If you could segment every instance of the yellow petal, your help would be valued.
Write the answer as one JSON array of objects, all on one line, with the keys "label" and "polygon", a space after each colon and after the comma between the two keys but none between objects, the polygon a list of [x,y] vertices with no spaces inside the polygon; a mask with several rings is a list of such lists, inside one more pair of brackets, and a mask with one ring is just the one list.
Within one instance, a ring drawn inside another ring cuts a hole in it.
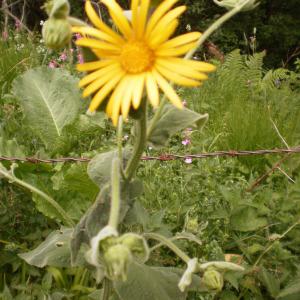
[{"label": "yellow petal", "polygon": [[79,33],[83,35],[87,35],[98,38],[101,40],[103,40],[113,44],[120,45],[120,42],[115,40],[112,36],[95,28],[86,26],[87,27],[81,26],[82,27],[74,26],[72,28],[72,32],[75,33]]},{"label": "yellow petal", "polygon": [[159,5],[151,16],[148,22],[146,30],[146,35],[145,33],[146,38],[149,37],[150,34],[154,27],[161,18],[175,3],[179,1],[180,0],[167,0],[165,1],[161,1],[163,2]]},{"label": "yellow petal", "polygon": [[109,11],[109,12],[114,22],[125,37],[130,38],[132,34],[132,30],[130,26],[128,21],[124,15],[122,8],[119,5],[115,0],[100,0],[108,7]]},{"label": "yellow petal", "polygon": [[[158,59],[156,60],[156,64],[165,68],[166,68],[171,71],[179,74],[184,76],[200,80],[205,80],[209,77],[206,74],[198,72],[198,71],[191,67],[183,63],[179,62],[172,62],[169,58],[167,59]],[[181,59],[182,61],[184,60],[182,59]]]},{"label": "yellow petal", "polygon": [[138,10],[138,6],[140,1],[138,0],[132,0],[131,3],[132,18],[131,23],[132,23],[132,27],[135,31],[137,28],[137,22],[138,20],[137,21],[138,16],[137,18]]},{"label": "yellow petal", "polygon": [[161,34],[161,32],[163,32],[167,25],[175,19],[179,17],[186,9],[186,6],[180,6],[170,11],[163,17],[162,18],[153,29],[150,34],[149,37],[147,35],[146,37],[149,41],[157,35]]},{"label": "yellow petal", "polygon": [[161,34],[156,36],[152,39],[148,41],[149,46],[153,49],[157,48],[159,45],[169,39],[170,37],[175,31],[178,26],[179,23],[178,20],[173,20],[165,29]]},{"label": "yellow petal", "polygon": [[131,104],[131,100],[133,95],[133,91],[135,87],[135,82],[133,76],[130,76],[130,77],[126,86],[126,88],[124,96],[122,100],[121,109],[122,109],[122,113],[124,120],[126,120],[128,116],[130,110]]},{"label": "yellow petal", "polygon": [[87,15],[91,21],[95,26],[108,34],[118,42],[120,43],[124,43],[124,39],[114,31],[110,28],[101,20],[96,12],[93,7],[90,1],[88,0],[87,0],[85,6],[85,8]]},{"label": "yellow petal", "polygon": [[155,49],[155,54],[158,56],[179,56],[185,54],[192,49],[193,49],[196,47],[197,43],[195,41],[194,43],[190,43],[176,48],[160,49],[159,47],[156,51]]},{"label": "yellow petal", "polygon": [[114,61],[112,60],[99,60],[101,61],[97,61],[80,64],[76,65],[76,69],[83,72],[86,71],[91,71],[96,70],[98,69],[114,63]]},{"label": "yellow petal", "polygon": [[95,95],[90,104],[89,109],[92,112],[94,112],[99,106],[102,102],[107,96],[115,87],[118,82],[119,82],[123,75],[121,74],[120,74],[114,78],[115,79],[110,80],[107,84],[103,86],[101,90],[100,89],[96,95]]},{"label": "yellow petal", "polygon": [[150,0],[141,0],[141,3],[140,8],[138,14],[137,34],[137,38],[141,38],[144,34],[145,26],[148,15],[149,6],[150,2]]},{"label": "yellow petal", "polygon": [[135,88],[133,92],[133,99],[132,101],[134,109],[138,109],[139,105],[140,105],[143,94],[145,78],[145,74],[141,73],[143,74],[137,75],[136,74],[135,84]]},{"label": "yellow petal", "polygon": [[148,97],[150,102],[155,109],[158,106],[159,102],[159,93],[157,84],[155,79],[152,74],[153,73],[148,72],[146,76],[146,85]]},{"label": "yellow petal", "polygon": [[87,47],[95,49],[108,50],[118,53],[121,51],[120,47],[108,43],[102,42],[98,40],[87,38],[82,38],[76,41],[76,45],[80,46]]},{"label": "yellow petal", "polygon": [[87,97],[98,90],[110,80],[112,80],[115,76],[119,76],[119,74],[126,74],[118,69],[113,70],[113,71],[103,74],[103,76],[98,79],[94,81],[84,89],[83,96],[83,97]]},{"label": "yellow petal", "polygon": [[187,60],[179,58],[168,58],[168,60],[169,62],[183,64],[194,69],[199,71],[208,73],[213,72],[216,70],[216,67],[213,65],[209,63],[200,61],[191,60]]},{"label": "yellow petal", "polygon": [[180,109],[183,108],[183,105],[179,97],[176,93],[172,87],[157,71],[153,70],[152,72],[154,77],[157,82],[159,86],[165,94],[168,99],[173,103],[173,105]]},{"label": "yellow petal", "polygon": [[195,86],[199,86],[201,83],[198,81],[191,79],[185,77],[180,75],[176,72],[173,72],[165,68],[158,65],[155,66],[155,67],[158,72],[169,80],[179,85],[195,87]]},{"label": "yellow petal", "polygon": [[192,32],[190,33],[184,34],[176,37],[166,42],[160,46],[160,49],[172,48],[181,46],[195,41],[196,42],[200,38],[201,34],[202,33],[196,32]]},{"label": "yellow petal", "polygon": [[89,74],[83,78],[79,81],[79,87],[82,87],[88,84],[96,79],[100,77],[108,72],[110,72],[116,69],[121,71],[121,67],[120,67],[119,63],[115,63],[108,66],[96,71]]}]

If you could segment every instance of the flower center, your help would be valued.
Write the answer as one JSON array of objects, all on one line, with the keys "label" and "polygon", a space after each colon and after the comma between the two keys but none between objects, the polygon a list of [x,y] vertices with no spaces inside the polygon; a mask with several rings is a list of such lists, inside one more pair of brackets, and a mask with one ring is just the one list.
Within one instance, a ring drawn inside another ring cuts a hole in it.
[{"label": "flower center", "polygon": [[152,50],[143,42],[137,41],[133,41],[135,42],[129,42],[123,46],[123,48],[120,57],[120,61],[122,66],[124,70],[130,73],[134,74],[143,72],[147,70],[153,65],[154,59],[154,54]]}]

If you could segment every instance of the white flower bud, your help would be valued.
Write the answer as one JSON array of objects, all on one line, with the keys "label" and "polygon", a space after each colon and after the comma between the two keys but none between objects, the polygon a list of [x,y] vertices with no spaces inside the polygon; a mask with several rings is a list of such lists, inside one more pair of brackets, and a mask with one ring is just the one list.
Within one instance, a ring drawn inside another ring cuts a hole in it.
[{"label": "white flower bud", "polygon": [[196,258],[190,259],[187,265],[187,269],[185,271],[178,284],[178,286],[181,292],[184,292],[187,287],[191,285],[192,281],[192,277],[194,273],[198,271],[198,259]]},{"label": "white flower bud", "polygon": [[213,0],[215,4],[216,4],[219,6],[224,7],[229,10],[230,10],[236,7],[236,6],[244,3],[247,2],[247,5],[246,3],[244,7],[243,5],[242,11],[247,11],[252,10],[257,7],[260,3],[255,0]]}]

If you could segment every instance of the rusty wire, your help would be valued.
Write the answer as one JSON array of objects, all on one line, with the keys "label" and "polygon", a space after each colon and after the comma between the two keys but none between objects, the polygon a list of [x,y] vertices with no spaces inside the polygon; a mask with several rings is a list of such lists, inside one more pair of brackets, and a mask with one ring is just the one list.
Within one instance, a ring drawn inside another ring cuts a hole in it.
[{"label": "rusty wire", "polygon": [[[147,161],[151,160],[162,161],[183,160],[190,159],[210,158],[217,157],[235,157],[260,155],[277,154],[285,154],[300,153],[300,146],[288,149],[270,149],[247,151],[248,150],[240,151],[233,150],[227,151],[223,151],[211,152],[195,154],[179,155],[175,154],[164,154],[157,156],[142,156],[140,160]],[[21,162],[27,162],[36,164],[39,163],[52,163],[75,162],[87,162],[91,161],[91,158],[79,157],[67,157],[47,159],[31,157],[12,157],[0,156],[0,161]]]}]

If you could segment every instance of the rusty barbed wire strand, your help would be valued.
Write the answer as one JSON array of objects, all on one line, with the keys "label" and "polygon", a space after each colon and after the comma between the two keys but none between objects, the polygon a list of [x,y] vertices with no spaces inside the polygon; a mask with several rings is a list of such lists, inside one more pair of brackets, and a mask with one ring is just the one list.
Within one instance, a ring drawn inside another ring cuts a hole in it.
[{"label": "rusty barbed wire strand", "polygon": [[[300,153],[300,146],[299,146],[288,149],[274,149],[252,150],[244,150],[236,151],[238,150],[223,151],[209,152],[205,153],[181,155],[173,154],[163,154],[159,156],[143,156],[140,160],[147,161],[155,161],[153,160],[162,161],[182,160],[189,159],[197,159],[219,157],[230,157],[251,156],[258,155],[281,154],[285,154]],[[60,158],[46,159],[31,157],[12,157],[0,156],[0,161],[21,162],[25,163],[25,162],[37,164],[38,163],[50,163],[73,162],[87,162],[91,161],[91,158],[79,157],[64,157]]]}]

